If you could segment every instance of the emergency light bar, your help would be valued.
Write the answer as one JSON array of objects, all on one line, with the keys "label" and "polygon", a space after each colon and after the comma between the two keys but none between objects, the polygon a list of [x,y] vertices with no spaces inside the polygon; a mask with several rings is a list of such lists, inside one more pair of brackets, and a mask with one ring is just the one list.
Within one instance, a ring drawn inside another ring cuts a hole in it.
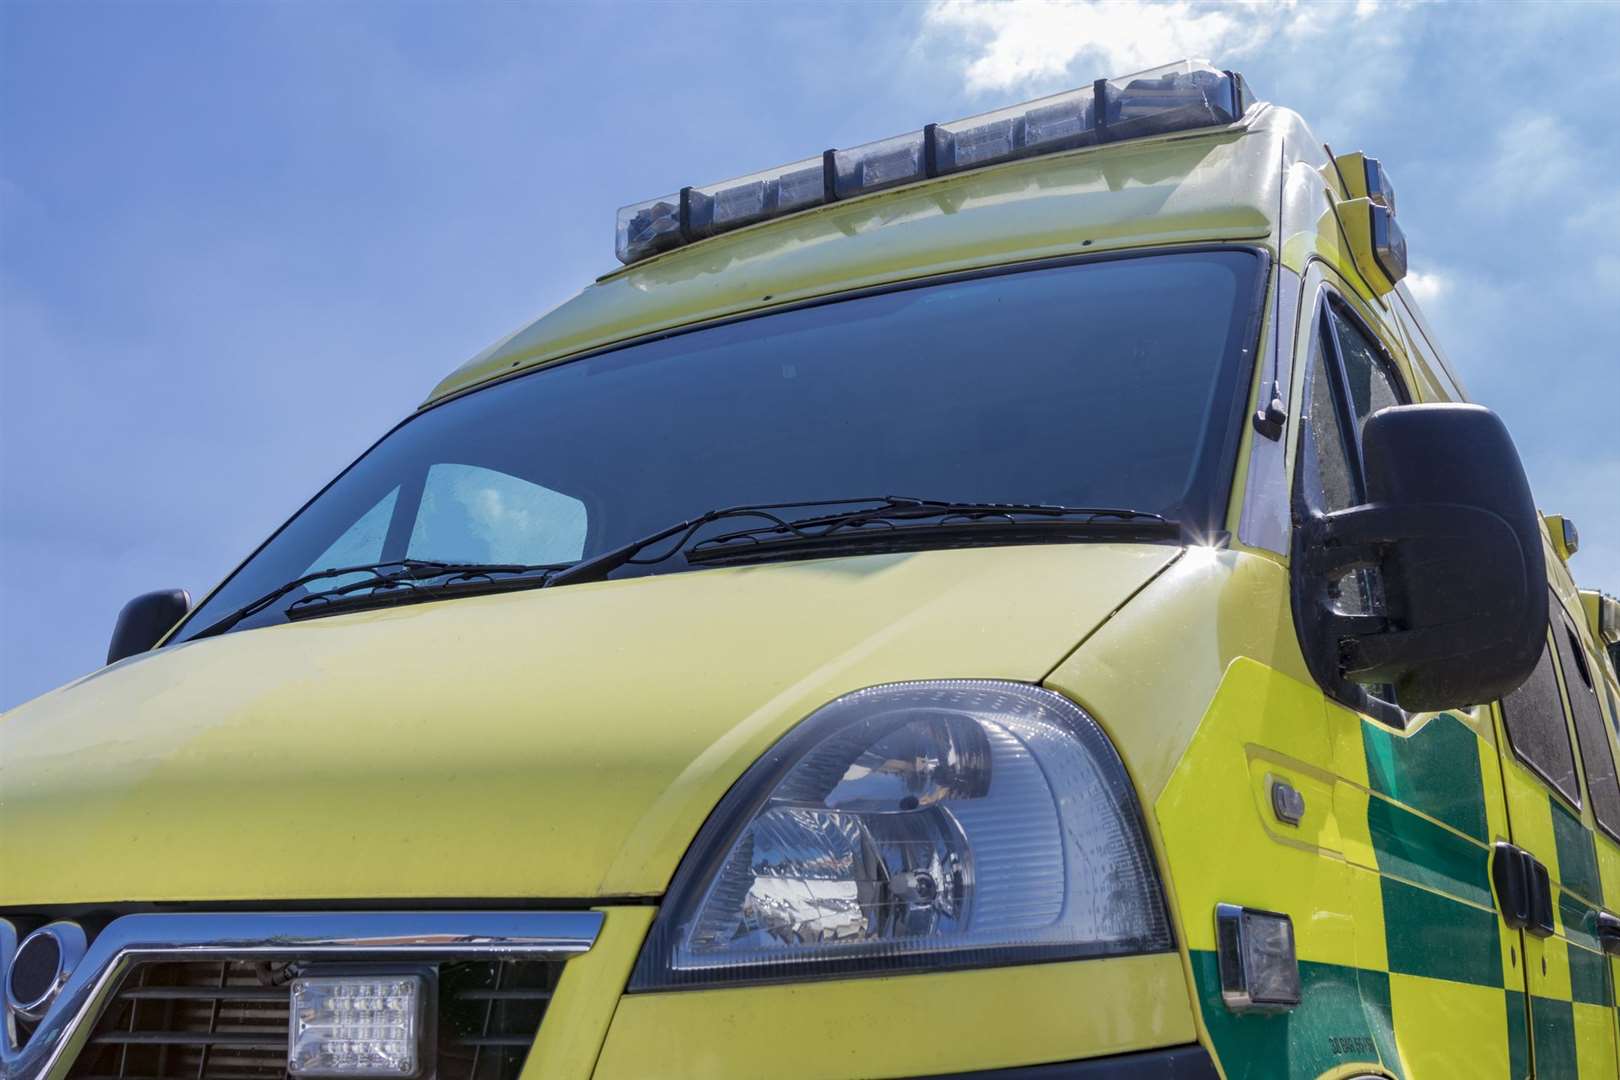
[{"label": "emergency light bar", "polygon": [[1187,60],[1119,78],[1096,80],[1092,86],[845,149],[833,150],[788,165],[622,207],[617,216],[616,255],[625,264],[736,228],[859,195],[1004,162],[1091,145],[1236,122],[1252,101],[1241,74],[1216,69],[1204,60]]}]

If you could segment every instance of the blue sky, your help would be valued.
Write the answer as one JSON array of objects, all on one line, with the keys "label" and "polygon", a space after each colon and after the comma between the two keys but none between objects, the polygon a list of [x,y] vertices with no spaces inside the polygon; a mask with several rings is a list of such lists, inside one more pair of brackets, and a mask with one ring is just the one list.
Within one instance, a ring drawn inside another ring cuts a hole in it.
[{"label": "blue sky", "polygon": [[1260,95],[1300,110],[1330,145],[1380,155],[1395,180],[1418,292],[1474,398],[1500,410],[1518,440],[1543,509],[1570,513],[1585,533],[1576,577],[1620,593],[1620,183],[1619,4],[1480,5],[892,4],[879,6],[649,5],[32,3],[0,2],[0,707],[9,707],[99,665],[116,610],[137,591],[180,584],[200,594],[458,363],[611,268],[614,208],[628,202],[1194,54],[1243,70]]}]

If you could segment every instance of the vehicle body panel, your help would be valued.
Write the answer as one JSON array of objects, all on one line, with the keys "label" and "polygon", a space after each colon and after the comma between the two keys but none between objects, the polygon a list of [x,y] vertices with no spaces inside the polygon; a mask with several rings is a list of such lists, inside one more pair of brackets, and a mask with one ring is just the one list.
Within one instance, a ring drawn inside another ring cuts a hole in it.
[{"label": "vehicle body panel", "polygon": [[5,790],[7,843],[0,845],[0,904],[429,897],[592,897],[660,894],[696,828],[736,777],[796,720],[842,692],[897,679],[976,676],[1036,681],[1178,553],[1173,546],[1084,544],[1001,549],[985,548],[776,564],[477,597],[327,618],[204,639],[130,660],[16,710],[0,722],[0,790]]},{"label": "vehicle body panel", "polygon": [[618,1006],[594,1075],[602,1080],[649,1076],[699,1078],[769,1076],[786,1078],[919,1077],[1069,1060],[1194,1041],[1194,1029],[1180,962],[1174,954],[1155,955],[965,971],[628,996]]}]

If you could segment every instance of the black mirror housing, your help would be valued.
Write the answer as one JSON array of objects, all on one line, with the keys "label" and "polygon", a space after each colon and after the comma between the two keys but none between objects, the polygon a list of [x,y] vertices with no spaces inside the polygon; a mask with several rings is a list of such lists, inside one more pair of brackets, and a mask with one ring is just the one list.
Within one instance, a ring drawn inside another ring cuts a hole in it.
[{"label": "black mirror housing", "polygon": [[107,656],[107,664],[150,650],[183,617],[190,607],[190,594],[183,588],[150,592],[139,595],[127,603],[118,614]]},{"label": "black mirror housing", "polygon": [[[1331,689],[1357,684],[1392,684],[1402,709],[1428,711],[1477,704],[1507,696],[1530,676],[1543,650],[1548,616],[1547,583],[1540,521],[1517,450],[1501,420],[1489,409],[1464,403],[1388,407],[1369,416],[1362,433],[1368,504],[1302,521],[1295,534],[1295,614],[1307,662],[1320,683]],[[1336,609],[1329,593],[1334,583],[1356,568],[1376,569],[1383,587],[1383,611],[1347,614]]]}]

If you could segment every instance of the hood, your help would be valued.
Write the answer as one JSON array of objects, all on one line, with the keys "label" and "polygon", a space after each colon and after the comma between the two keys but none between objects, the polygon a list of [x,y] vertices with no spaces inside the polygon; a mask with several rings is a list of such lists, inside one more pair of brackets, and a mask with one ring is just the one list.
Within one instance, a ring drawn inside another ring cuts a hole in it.
[{"label": "hood", "polygon": [[18,708],[0,721],[0,905],[303,899],[573,899],[658,895],[717,799],[761,753],[797,721],[839,694],[880,682],[953,676],[1039,680],[1180,552],[1168,546],[1081,544],[878,555],[693,572],[443,601],[226,634],[131,658]]}]

